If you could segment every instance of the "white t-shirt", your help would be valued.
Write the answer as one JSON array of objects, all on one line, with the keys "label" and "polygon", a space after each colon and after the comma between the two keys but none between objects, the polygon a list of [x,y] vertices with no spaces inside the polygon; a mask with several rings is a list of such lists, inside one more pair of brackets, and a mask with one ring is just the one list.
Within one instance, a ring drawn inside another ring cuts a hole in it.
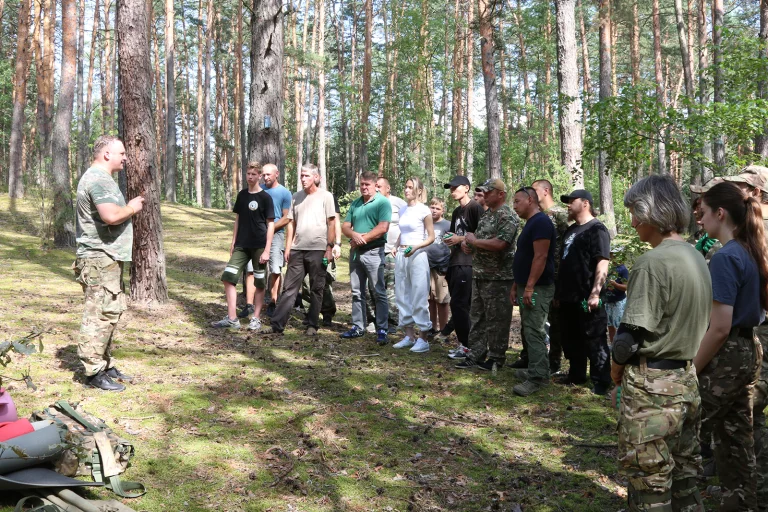
[{"label": "white t-shirt", "polygon": [[400,234],[399,221],[399,211],[408,204],[402,199],[391,194],[387,199],[391,202],[392,214],[389,226],[385,248],[386,252],[388,253],[392,251]]},{"label": "white t-shirt", "polygon": [[431,211],[424,203],[418,203],[412,207],[407,205],[400,209],[399,213],[400,245],[412,245],[422,243],[427,237],[424,222],[425,217],[431,216]]}]

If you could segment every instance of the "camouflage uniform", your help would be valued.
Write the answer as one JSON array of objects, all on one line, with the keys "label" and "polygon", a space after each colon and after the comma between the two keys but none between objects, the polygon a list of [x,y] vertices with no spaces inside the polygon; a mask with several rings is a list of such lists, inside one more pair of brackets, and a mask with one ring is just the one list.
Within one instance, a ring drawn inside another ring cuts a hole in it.
[{"label": "camouflage uniform", "polygon": [[762,346],[755,336],[745,337],[740,335],[739,329],[733,329],[724,344],[710,362],[699,374],[699,384],[702,400],[703,412],[701,433],[703,439],[709,439],[710,434],[714,436],[715,454],[722,492],[721,510],[757,510],[756,487],[757,479],[754,448],[752,404],[755,387],[759,377],[762,358]]},{"label": "camouflage uniform", "polygon": [[757,493],[758,511],[763,512],[768,512],[768,427],[766,423],[765,409],[768,405],[768,325],[761,325],[755,329],[756,336],[760,342],[763,353],[760,374],[754,390],[753,404],[754,428],[754,447],[757,469]]},{"label": "camouflage uniform", "polygon": [[628,501],[630,511],[691,511],[704,511],[695,480],[701,469],[701,462],[698,429],[701,417],[701,401],[698,391],[695,367],[689,364],[686,368],[670,370],[648,369],[644,361],[639,365],[627,365],[624,370],[620,408],[618,447],[619,466],[620,472],[628,477]]},{"label": "camouflage uniform", "polygon": [[80,179],[77,192],[78,241],[77,258],[72,267],[77,281],[81,284],[85,295],[85,304],[78,344],[78,355],[84,366],[86,377],[115,366],[115,362],[111,355],[111,342],[115,327],[126,305],[122,281],[123,263],[131,260],[133,240],[132,223],[130,219],[116,226],[109,226],[100,219],[96,205],[110,203],[125,207],[125,200],[117,184],[109,173],[98,167],[90,167]]},{"label": "camouflage uniform", "polygon": [[509,343],[509,334],[512,315],[512,306],[508,300],[513,282],[513,273],[512,269],[515,243],[520,220],[506,203],[494,211],[490,209],[483,214],[474,233],[478,240],[497,238],[509,243],[509,248],[499,252],[493,252],[475,248],[473,252],[473,268],[472,299],[470,311],[469,358],[476,362],[483,362],[487,358],[500,364],[504,363]]}]

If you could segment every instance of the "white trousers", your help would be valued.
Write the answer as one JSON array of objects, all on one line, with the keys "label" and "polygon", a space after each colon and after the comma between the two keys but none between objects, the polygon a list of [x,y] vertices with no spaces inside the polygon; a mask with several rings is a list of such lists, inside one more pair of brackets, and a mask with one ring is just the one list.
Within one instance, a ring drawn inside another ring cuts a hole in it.
[{"label": "white trousers", "polygon": [[428,300],[430,288],[430,272],[427,254],[423,249],[418,251],[410,257],[405,257],[403,249],[398,249],[395,261],[395,288],[396,302],[399,312],[399,328],[415,326],[422,331],[426,331],[432,328],[432,324],[430,320]]}]

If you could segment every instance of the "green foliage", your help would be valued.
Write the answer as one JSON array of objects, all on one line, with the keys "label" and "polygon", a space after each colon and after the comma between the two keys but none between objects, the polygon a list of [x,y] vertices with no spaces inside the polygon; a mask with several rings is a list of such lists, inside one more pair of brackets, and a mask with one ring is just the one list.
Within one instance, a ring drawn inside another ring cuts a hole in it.
[{"label": "green foliage", "polygon": [[[21,355],[28,355],[32,354],[36,351],[42,352],[44,348],[42,341],[43,334],[50,332],[50,329],[42,329],[34,328],[31,333],[23,337],[2,342],[0,342],[0,364],[3,368],[7,368],[12,361],[11,354],[14,352]],[[28,388],[37,389],[28,372],[22,374],[22,379],[14,379],[0,375],[0,388],[2,388],[4,378],[10,380],[17,380],[25,382]]]},{"label": "green foliage", "polygon": [[612,256],[611,261],[611,267],[614,268],[623,263],[630,270],[637,258],[644,253],[650,250],[651,246],[647,242],[642,242],[634,231],[631,233],[620,233],[612,240],[611,245]]},{"label": "green foliage", "polygon": [[338,197],[339,206],[340,210],[340,216],[341,220],[345,219],[350,207],[351,203],[355,200],[361,196],[359,190],[354,190],[354,191],[346,193]]}]

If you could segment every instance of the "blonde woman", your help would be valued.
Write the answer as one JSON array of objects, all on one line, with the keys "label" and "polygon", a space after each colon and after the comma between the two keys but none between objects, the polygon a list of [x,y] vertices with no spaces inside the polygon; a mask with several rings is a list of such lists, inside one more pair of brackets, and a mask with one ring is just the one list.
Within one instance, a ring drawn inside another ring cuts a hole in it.
[{"label": "blonde woman", "polygon": [[[420,178],[412,177],[406,181],[404,192],[406,204],[399,212],[400,235],[393,251],[395,258],[395,289],[396,301],[399,313],[399,327],[405,331],[405,337],[392,348],[411,348],[411,352],[420,353],[429,351],[429,343],[421,336],[433,327],[430,319],[428,302],[430,286],[430,272],[427,254],[423,249],[433,243],[435,239],[431,211],[424,203],[426,196],[425,188]],[[415,332],[417,326],[421,333],[417,339]]]}]

